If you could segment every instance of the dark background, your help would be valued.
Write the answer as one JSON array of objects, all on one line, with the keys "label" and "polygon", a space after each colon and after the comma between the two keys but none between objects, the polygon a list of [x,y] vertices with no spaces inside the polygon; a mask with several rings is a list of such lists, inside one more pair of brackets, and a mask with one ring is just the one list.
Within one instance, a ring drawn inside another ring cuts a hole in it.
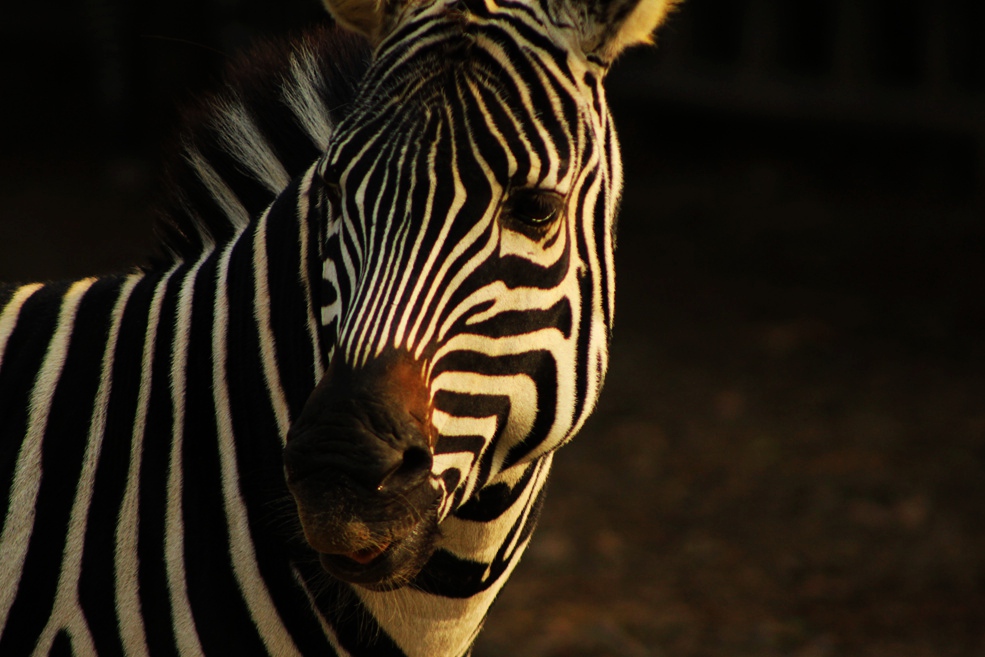
[{"label": "dark background", "polygon": [[[627,54],[609,76],[610,99],[625,149],[626,189],[620,224],[618,313],[610,376],[599,409],[579,438],[559,453],[544,518],[527,554],[494,610],[476,650],[477,657],[520,656],[794,655],[800,657],[985,655],[985,160],[985,5],[975,0],[688,0],[659,34],[659,47]],[[216,84],[223,61],[258,35],[281,34],[321,15],[315,2],[181,2],[158,6],[110,0],[21,4],[5,8],[0,27],[0,279],[23,280],[112,271],[141,261],[154,246],[150,228],[159,157],[182,101]]]}]

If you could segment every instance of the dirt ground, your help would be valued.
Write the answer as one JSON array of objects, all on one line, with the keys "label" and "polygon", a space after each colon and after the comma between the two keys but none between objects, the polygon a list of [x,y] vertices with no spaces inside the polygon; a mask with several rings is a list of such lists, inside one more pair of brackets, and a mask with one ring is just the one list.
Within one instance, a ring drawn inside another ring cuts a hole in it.
[{"label": "dirt ground", "polygon": [[607,387],[591,425],[559,454],[540,529],[487,623],[475,657],[599,657],[789,655],[800,657],[985,655],[985,336],[983,332],[983,216],[941,170],[951,160],[918,147],[879,153],[883,140],[802,132],[787,134],[725,126],[719,133],[682,135],[662,154],[659,118],[630,115],[624,135],[628,184],[620,228],[617,326]]},{"label": "dirt ground", "polygon": [[[526,556],[494,608],[475,651],[476,657],[837,656],[935,657],[985,655],[985,342],[982,286],[983,222],[972,195],[946,172],[953,158],[932,148],[894,151],[895,136],[869,138],[856,132],[823,134],[810,129],[686,123],[616,107],[626,151],[627,188],[620,230],[617,326],[607,387],[590,426],[558,455],[543,519]],[[146,211],[147,168],[132,161],[97,167],[57,154],[31,162],[6,157],[0,165],[0,279],[50,278],[110,270],[138,260],[150,248]]]}]

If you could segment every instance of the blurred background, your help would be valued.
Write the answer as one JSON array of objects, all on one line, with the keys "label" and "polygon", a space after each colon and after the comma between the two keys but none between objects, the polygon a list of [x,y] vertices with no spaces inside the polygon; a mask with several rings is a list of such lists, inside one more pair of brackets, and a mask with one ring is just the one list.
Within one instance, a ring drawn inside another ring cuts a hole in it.
[{"label": "blurred background", "polygon": [[[636,657],[670,655],[914,656],[985,655],[985,4],[974,0],[687,0],[658,36],[658,47],[625,55],[609,76],[610,100],[623,143],[627,184],[619,229],[617,325],[607,388],[588,428],[559,454],[541,528],[492,613],[475,657]],[[0,280],[46,279],[112,271],[142,262],[154,247],[151,225],[160,149],[175,125],[178,104],[216,85],[223,62],[255,38],[298,29],[321,15],[315,0],[291,0],[265,6],[254,0],[181,0],[163,5],[107,0],[60,1],[5,6],[0,29]]]}]

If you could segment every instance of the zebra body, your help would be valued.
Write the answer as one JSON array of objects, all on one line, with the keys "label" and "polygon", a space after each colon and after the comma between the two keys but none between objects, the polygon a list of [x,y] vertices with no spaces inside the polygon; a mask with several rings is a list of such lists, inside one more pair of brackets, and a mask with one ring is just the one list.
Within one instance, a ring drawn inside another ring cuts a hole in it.
[{"label": "zebra body", "polygon": [[[5,514],[0,532],[0,654],[466,655],[494,598],[526,547],[538,514],[554,449],[572,437],[591,412],[604,375],[613,308],[613,225],[621,176],[617,147],[600,82],[616,52],[646,38],[668,9],[664,0],[559,0],[541,3],[438,0],[417,5],[329,2],[328,10],[375,45],[373,60],[346,110],[333,115],[310,73],[279,84],[310,146],[263,139],[236,102],[223,104],[205,131],[229,153],[204,154],[193,139],[174,179],[182,191],[168,210],[170,261],[126,276],[0,289],[0,473]],[[310,166],[298,171],[304,149],[314,152]]]},{"label": "zebra body", "polygon": [[[301,274],[319,269],[317,260],[303,261],[302,222],[282,223],[272,232],[263,220],[226,246],[162,272],[15,289],[0,318],[4,431],[24,438],[17,451],[0,548],[0,610],[6,623],[0,642],[1,654],[29,654],[33,636],[50,642],[65,628],[76,654],[189,654],[239,649],[245,654],[299,654],[285,629],[270,625],[289,611],[304,611],[310,604],[299,589],[281,601],[274,586],[293,579],[287,561],[263,559],[264,552],[283,552],[290,543],[263,530],[276,524],[275,504],[285,502],[277,436],[286,436],[291,401],[299,407],[316,378],[314,320]],[[41,365],[33,386],[10,386],[5,375],[19,377],[22,366]],[[238,299],[225,284],[230,274],[245,282]],[[306,356],[274,360],[278,349],[287,355],[304,343]],[[272,289],[279,293],[266,303],[253,300]],[[305,198],[299,190],[294,198],[282,196],[283,203]],[[42,642],[37,654],[49,654]]]}]

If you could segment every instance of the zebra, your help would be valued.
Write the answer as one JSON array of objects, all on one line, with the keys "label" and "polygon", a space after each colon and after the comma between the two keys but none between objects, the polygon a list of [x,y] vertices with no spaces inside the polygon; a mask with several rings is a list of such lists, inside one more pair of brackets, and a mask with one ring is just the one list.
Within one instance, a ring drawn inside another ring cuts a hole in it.
[{"label": "zebra", "polygon": [[[325,0],[336,21],[365,39],[373,51],[366,69],[336,113],[329,94],[349,92],[318,84],[325,63],[303,43],[280,82],[281,96],[307,136],[296,143],[263,133],[250,103],[230,102],[215,109],[215,122],[199,131],[228,149],[208,154],[189,141],[174,184],[199,177],[199,191],[172,197],[165,240],[169,256],[149,268],[114,276],[0,287],[0,509],[0,654],[467,655],[491,605],[531,539],[555,450],[577,433],[594,406],[604,377],[614,308],[614,223],[622,178],[617,141],[601,85],[608,67],[624,48],[646,41],[671,8],[669,0],[426,0],[416,3]],[[292,159],[307,148],[312,157],[305,166]]]}]

